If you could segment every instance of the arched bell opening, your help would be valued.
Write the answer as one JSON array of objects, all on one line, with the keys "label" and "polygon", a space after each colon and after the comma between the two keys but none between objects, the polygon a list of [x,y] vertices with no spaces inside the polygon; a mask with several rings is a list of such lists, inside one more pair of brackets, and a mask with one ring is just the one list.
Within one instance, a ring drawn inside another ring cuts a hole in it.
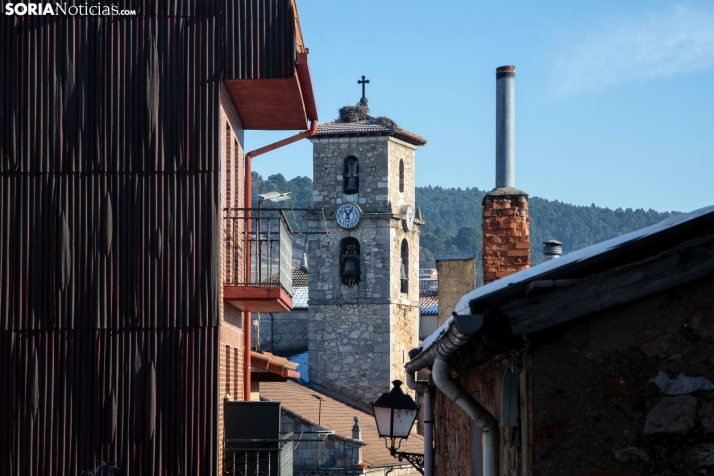
[{"label": "arched bell opening", "polygon": [[344,161],[343,184],[343,193],[346,195],[353,195],[359,193],[359,160],[353,156],[349,156]]},{"label": "arched bell opening", "polygon": [[402,193],[404,192],[404,181],[405,183],[404,174],[404,161],[400,159],[399,166],[399,192]]},{"label": "arched bell opening", "polygon": [[400,273],[401,289],[401,293],[408,293],[409,287],[409,252],[407,240],[403,238],[401,245],[401,258]]},{"label": "arched bell opening", "polygon": [[358,239],[351,237],[347,237],[340,241],[340,273],[342,285],[355,285],[361,281],[360,252],[360,245]]}]

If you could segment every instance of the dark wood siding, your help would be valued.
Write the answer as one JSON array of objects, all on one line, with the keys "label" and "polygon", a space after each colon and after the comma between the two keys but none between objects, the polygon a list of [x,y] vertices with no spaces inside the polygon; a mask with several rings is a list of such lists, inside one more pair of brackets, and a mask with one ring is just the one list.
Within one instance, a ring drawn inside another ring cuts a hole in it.
[{"label": "dark wood siding", "polygon": [[216,354],[210,351],[218,347],[218,327],[130,331],[112,330],[34,331],[20,332],[0,331],[0,380],[3,384],[0,400],[0,474],[11,475],[79,474],[85,470],[93,469],[103,461],[111,462],[122,461],[126,476],[170,474],[213,475],[216,471],[217,452],[216,443],[218,391],[214,383],[218,363]]},{"label": "dark wood siding", "polygon": [[0,174],[0,261],[0,329],[140,328],[218,325],[219,278],[218,273],[217,177],[215,173],[186,172],[180,173],[89,174]]},{"label": "dark wood siding", "polygon": [[225,29],[226,42],[225,63],[225,79],[276,79],[293,77],[297,58],[295,31],[295,11],[290,0],[243,0],[226,2]]}]

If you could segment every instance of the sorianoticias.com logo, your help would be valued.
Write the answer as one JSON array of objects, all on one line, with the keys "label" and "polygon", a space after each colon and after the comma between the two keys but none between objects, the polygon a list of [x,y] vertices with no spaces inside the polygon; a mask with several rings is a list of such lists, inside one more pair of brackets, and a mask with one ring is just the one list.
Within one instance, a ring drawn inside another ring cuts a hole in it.
[{"label": "sorianoticias.com logo", "polygon": [[67,3],[6,3],[4,12],[6,16],[15,15],[21,16],[28,15],[43,15],[98,16],[129,15],[136,15],[136,10],[120,10],[117,6],[107,5],[67,5]]}]

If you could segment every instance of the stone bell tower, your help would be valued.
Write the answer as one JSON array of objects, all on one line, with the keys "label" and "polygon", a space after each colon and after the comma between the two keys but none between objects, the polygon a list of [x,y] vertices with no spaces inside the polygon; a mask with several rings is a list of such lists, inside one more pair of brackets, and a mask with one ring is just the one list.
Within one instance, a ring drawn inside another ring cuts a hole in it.
[{"label": "stone bell tower", "polygon": [[310,222],[315,231],[327,230],[328,234],[308,235],[310,264],[308,322],[309,375],[311,382],[363,403],[371,402],[390,388],[391,380],[405,378],[403,365],[408,358],[407,352],[418,345],[419,300],[418,279],[420,214],[415,205],[415,154],[417,146],[426,145],[426,140],[401,128],[392,119],[370,117],[364,92],[359,105],[342,107],[337,120],[320,126],[313,139],[313,207],[325,209],[325,220],[317,219]]}]

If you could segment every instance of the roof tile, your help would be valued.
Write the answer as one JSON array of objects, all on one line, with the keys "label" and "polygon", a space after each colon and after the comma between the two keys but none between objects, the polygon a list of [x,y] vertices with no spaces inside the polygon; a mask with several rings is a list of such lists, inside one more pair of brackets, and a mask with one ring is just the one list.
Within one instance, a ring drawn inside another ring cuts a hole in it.
[{"label": "roof tile", "polygon": [[438,291],[426,290],[420,290],[419,292],[420,310],[421,315],[438,315]]},{"label": "roof tile", "polygon": [[[374,466],[389,465],[399,465],[398,461],[389,454],[389,450],[385,446],[383,440],[379,438],[374,417],[368,413],[364,412],[332,398],[325,394],[292,381],[285,382],[261,382],[260,387],[261,397],[274,401],[280,401],[284,407],[316,423],[320,419],[322,428],[333,430],[340,436],[351,438],[354,421],[354,416],[359,416],[362,433],[362,440],[367,444],[363,449],[363,460]],[[413,432],[408,439],[402,442],[401,451],[423,453],[423,437]],[[312,394],[316,394],[322,397],[322,414],[318,416],[319,402]]]},{"label": "roof tile", "polygon": [[370,135],[390,135],[414,145],[424,145],[428,142],[423,137],[406,130],[382,121],[378,118],[370,117],[368,119],[351,122],[343,122],[337,121],[319,125],[316,136],[330,137],[331,136]]}]

